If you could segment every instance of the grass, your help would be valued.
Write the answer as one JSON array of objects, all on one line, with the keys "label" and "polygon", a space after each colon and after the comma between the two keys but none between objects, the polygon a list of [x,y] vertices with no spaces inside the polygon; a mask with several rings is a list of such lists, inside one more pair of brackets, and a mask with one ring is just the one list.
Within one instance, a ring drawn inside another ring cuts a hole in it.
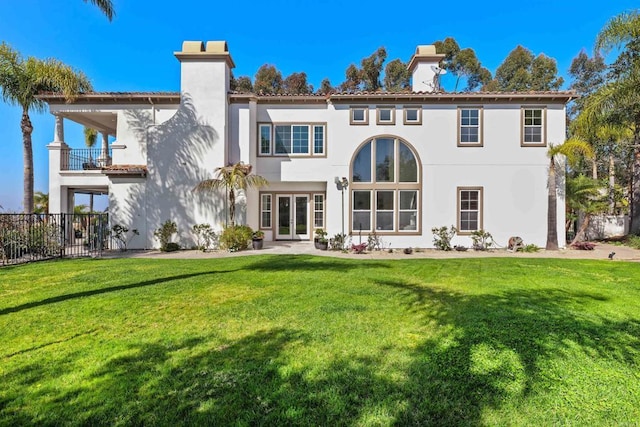
[{"label": "grass", "polygon": [[0,268],[0,424],[225,425],[636,425],[640,417],[640,269],[635,263],[539,259],[357,260],[302,256],[262,256],[203,260],[70,260]]}]

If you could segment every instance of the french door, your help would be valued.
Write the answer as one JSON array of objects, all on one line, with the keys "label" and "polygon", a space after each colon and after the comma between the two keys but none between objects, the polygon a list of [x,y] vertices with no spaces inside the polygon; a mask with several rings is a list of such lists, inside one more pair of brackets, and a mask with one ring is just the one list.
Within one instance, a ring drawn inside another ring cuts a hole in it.
[{"label": "french door", "polygon": [[277,210],[276,215],[277,219],[276,230],[276,240],[306,240],[310,239],[309,222],[310,217],[309,212],[309,196],[305,195],[277,194]]}]

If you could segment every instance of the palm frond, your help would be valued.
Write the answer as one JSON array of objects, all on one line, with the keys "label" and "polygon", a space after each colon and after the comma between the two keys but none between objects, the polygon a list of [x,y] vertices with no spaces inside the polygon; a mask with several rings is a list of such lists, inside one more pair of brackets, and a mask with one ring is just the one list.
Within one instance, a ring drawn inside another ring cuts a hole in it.
[{"label": "palm frond", "polygon": [[82,0],[86,3],[89,3],[95,6],[97,6],[108,19],[111,22],[115,14],[115,10],[113,4],[111,0]]},{"label": "palm frond", "polygon": [[595,46],[596,51],[602,50],[605,53],[607,53],[623,44],[634,39],[637,39],[640,35],[640,15],[636,9],[635,11],[625,12],[610,19],[597,36]]}]

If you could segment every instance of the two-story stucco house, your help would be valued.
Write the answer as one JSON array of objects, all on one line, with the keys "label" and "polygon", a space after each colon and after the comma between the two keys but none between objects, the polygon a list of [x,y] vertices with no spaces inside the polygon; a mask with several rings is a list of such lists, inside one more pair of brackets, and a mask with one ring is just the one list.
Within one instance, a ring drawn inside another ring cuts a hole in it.
[{"label": "two-story stucco house", "polygon": [[[225,224],[227,198],[224,193],[206,194],[192,191],[197,182],[213,177],[215,168],[242,161],[253,166],[253,172],[268,179],[269,186],[250,191],[238,199],[237,222],[264,230],[266,240],[312,240],[314,228],[323,228],[331,235],[344,232],[364,241],[373,230],[391,247],[432,247],[432,227],[455,225],[459,231],[454,243],[470,246],[469,233],[480,228],[489,231],[498,243],[505,244],[510,236],[521,236],[525,242],[543,246],[547,238],[547,205],[548,145],[562,143],[565,138],[565,104],[574,96],[569,92],[502,93],[447,93],[432,90],[437,86],[437,64],[442,58],[432,46],[419,46],[409,65],[412,76],[412,92],[343,93],[304,95],[266,95],[230,92],[230,72],[234,64],[225,42],[184,42],[181,52],[174,53],[181,66],[181,93],[86,93],[69,105],[58,95],[43,95],[56,119],[54,140],[50,145],[50,211],[71,212],[74,192],[108,192],[110,222],[139,230],[129,247],[140,248],[158,247],[152,232],[168,219],[175,221],[180,231],[179,242],[187,248],[194,243],[190,230],[194,224],[207,223],[219,229]],[[70,120],[96,129],[103,134],[102,147],[93,153],[69,148],[64,141],[64,120]],[[557,215],[559,241],[564,242],[564,201],[560,190]]]}]

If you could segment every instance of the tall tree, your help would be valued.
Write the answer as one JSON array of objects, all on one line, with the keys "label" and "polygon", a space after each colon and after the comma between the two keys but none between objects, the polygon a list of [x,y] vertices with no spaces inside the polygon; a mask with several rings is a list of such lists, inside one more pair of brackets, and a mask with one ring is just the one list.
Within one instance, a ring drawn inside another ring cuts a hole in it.
[{"label": "tall tree", "polygon": [[361,61],[361,73],[364,91],[376,91],[382,89],[382,83],[380,79],[381,73],[382,75],[383,64],[386,59],[387,55],[386,49],[384,47],[380,47],[371,55]]},{"label": "tall tree", "polygon": [[574,238],[571,244],[586,240],[586,233],[592,217],[605,211],[607,207],[606,199],[602,195],[601,190],[602,184],[597,180],[581,174],[575,177],[567,178],[566,183],[565,192],[567,207],[571,212],[573,218],[577,218],[580,212],[584,215],[581,225]]},{"label": "tall tree", "polygon": [[34,181],[32,139],[33,126],[29,115],[31,111],[44,111],[46,103],[36,97],[41,92],[53,92],[62,93],[67,100],[72,100],[80,92],[86,92],[92,89],[90,82],[84,74],[55,59],[48,59],[42,60],[32,57],[24,58],[7,44],[3,41],[0,45],[0,85],[3,100],[9,104],[19,106],[22,110],[21,126],[23,145],[24,177],[24,193],[23,206],[24,212],[31,213],[34,207]]},{"label": "tall tree", "polygon": [[611,19],[598,34],[595,45],[597,51],[602,50],[605,54],[615,49],[619,51],[618,57],[611,66],[610,73],[612,79],[591,95],[588,104],[585,108],[585,114],[589,117],[595,117],[603,113],[613,113],[624,119],[633,130],[633,157],[631,203],[631,233],[640,235],[640,11],[631,11],[619,15]]},{"label": "tall tree", "polygon": [[558,90],[563,83],[562,77],[557,77],[557,67],[554,59],[541,54],[537,57],[529,50],[521,46],[517,46],[505,59],[496,71],[494,80],[488,84],[486,89],[506,91],[528,91],[533,90],[537,91]]},{"label": "tall tree", "polygon": [[579,97],[569,109],[571,118],[575,116],[589,95],[594,92],[604,84],[606,80],[605,72],[607,68],[603,56],[597,52],[591,59],[583,49],[573,60],[568,72],[572,79],[569,89],[574,90]]},{"label": "tall tree", "polygon": [[444,41],[437,41],[434,43],[437,52],[445,55],[440,65],[454,76],[456,77],[456,81],[454,91],[457,91],[461,79],[464,78],[466,81],[465,91],[472,91],[488,83],[491,79],[491,72],[481,65],[473,49],[467,48],[461,50],[456,40],[448,36]]},{"label": "tall tree", "polygon": [[335,88],[333,88],[329,79],[327,78],[326,78],[322,80],[321,85],[319,91],[319,93],[326,94],[330,94],[335,92]]},{"label": "tall tree", "polygon": [[98,7],[111,22],[115,14],[115,10],[113,4],[111,0],[82,0],[86,3],[89,3]]},{"label": "tall tree", "polygon": [[307,76],[305,72],[298,73],[294,72],[285,78],[283,82],[283,92],[291,94],[308,94],[313,92],[313,86],[307,82]]},{"label": "tall tree", "polygon": [[410,81],[411,76],[408,69],[407,65],[399,59],[388,62],[385,68],[384,86],[387,91],[394,92],[409,90],[411,86]]},{"label": "tall tree", "polygon": [[263,64],[258,70],[255,76],[254,83],[254,89],[256,93],[271,94],[277,94],[282,93],[283,87],[283,80],[281,72],[273,65]]},{"label": "tall tree", "polygon": [[239,163],[217,168],[213,179],[205,180],[198,183],[194,190],[199,191],[209,191],[224,190],[227,192],[229,204],[228,209],[229,219],[233,227],[235,224],[235,214],[236,192],[241,190],[245,191],[250,188],[257,188],[268,185],[268,181],[263,177],[258,175],[251,175],[252,166],[239,161]]},{"label": "tall tree", "polygon": [[339,87],[341,92],[353,93],[362,90],[362,78],[360,70],[352,63],[347,69],[345,73],[346,75],[346,80]]},{"label": "tall tree", "polygon": [[565,158],[570,165],[576,164],[580,157],[585,157],[590,158],[594,155],[591,147],[587,142],[577,139],[570,139],[559,145],[550,145],[547,154],[550,160],[548,172],[548,202],[547,235],[546,250],[558,250],[557,221],[557,168],[560,163],[561,156]]},{"label": "tall tree", "polygon": [[236,79],[236,81],[235,90],[242,93],[250,93],[254,91],[253,85],[250,77],[246,76],[241,76]]}]

